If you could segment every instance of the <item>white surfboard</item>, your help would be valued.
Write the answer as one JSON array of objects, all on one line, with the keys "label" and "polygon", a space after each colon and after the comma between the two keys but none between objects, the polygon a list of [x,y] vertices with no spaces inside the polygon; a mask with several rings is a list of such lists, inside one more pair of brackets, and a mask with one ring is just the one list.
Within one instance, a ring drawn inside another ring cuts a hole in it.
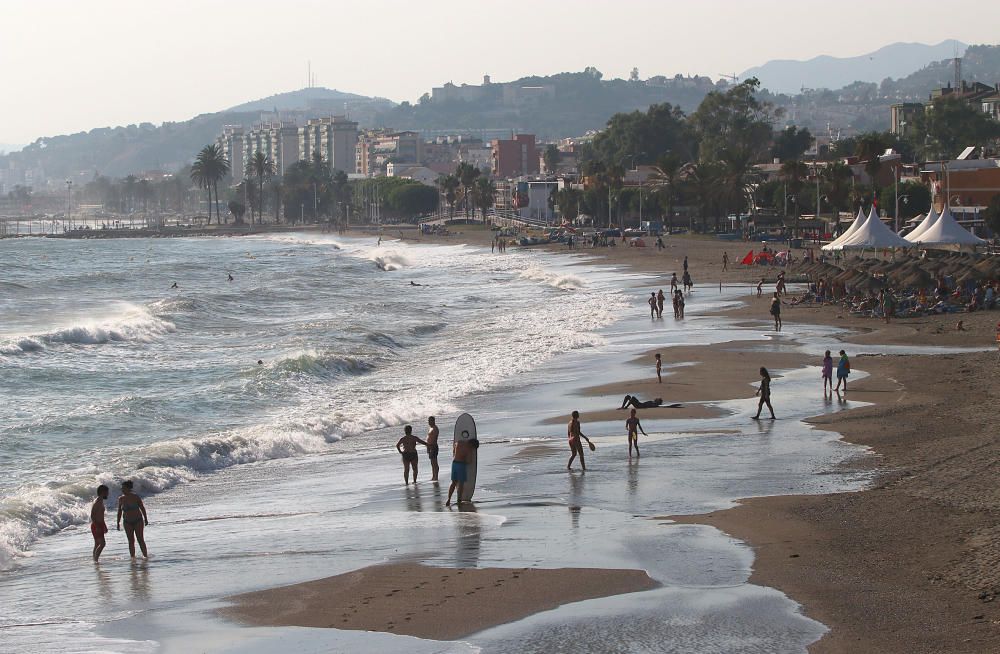
[{"label": "white surfboard", "polygon": [[464,491],[460,499],[462,501],[471,501],[475,490],[477,473],[477,445],[478,445],[476,424],[472,416],[467,413],[463,413],[456,420],[454,435],[454,442],[463,441],[467,442],[476,441],[468,451],[467,462],[467,480],[464,485]]}]

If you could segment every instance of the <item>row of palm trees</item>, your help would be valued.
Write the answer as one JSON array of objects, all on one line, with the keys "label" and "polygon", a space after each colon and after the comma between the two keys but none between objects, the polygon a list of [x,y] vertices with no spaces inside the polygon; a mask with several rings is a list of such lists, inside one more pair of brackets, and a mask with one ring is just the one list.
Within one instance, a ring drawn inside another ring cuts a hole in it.
[{"label": "row of palm trees", "polygon": [[461,200],[467,218],[474,214],[476,209],[480,209],[484,222],[488,211],[495,203],[496,187],[492,181],[483,175],[480,169],[467,162],[460,162],[454,174],[440,176],[437,181],[438,188],[449,208],[449,216],[453,218],[456,203]]},{"label": "row of palm trees", "polygon": [[[190,178],[198,187],[207,190],[208,196],[209,220],[211,216],[214,192],[215,215],[218,224],[223,224],[219,205],[218,184],[231,173],[231,163],[225,156],[221,147],[216,144],[206,145],[200,152],[191,167]],[[251,202],[251,224],[253,224],[253,209],[256,204],[258,223],[262,220],[264,184],[276,175],[276,169],[273,161],[258,149],[247,162],[245,174],[248,179],[256,181],[256,202]]]}]

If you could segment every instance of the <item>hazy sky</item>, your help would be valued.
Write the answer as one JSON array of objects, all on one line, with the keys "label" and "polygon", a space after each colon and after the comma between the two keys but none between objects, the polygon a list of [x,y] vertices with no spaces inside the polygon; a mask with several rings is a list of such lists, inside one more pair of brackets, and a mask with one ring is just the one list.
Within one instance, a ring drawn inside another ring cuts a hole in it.
[{"label": "hazy sky", "polygon": [[777,0],[506,0],[502,2],[443,0],[372,0],[190,1],[4,0],[0,2],[0,144],[23,144],[43,136],[146,121],[180,120],[307,85],[307,61],[311,60],[318,86],[412,102],[431,87],[446,81],[478,83],[486,72],[498,81],[596,66],[608,77],[624,77],[636,65],[644,78],[654,75],[736,73],[775,58],[807,59],[820,54],[854,56],[896,41],[936,43],[951,37],[972,44],[999,41],[1000,2],[981,0],[839,0],[832,2]]}]

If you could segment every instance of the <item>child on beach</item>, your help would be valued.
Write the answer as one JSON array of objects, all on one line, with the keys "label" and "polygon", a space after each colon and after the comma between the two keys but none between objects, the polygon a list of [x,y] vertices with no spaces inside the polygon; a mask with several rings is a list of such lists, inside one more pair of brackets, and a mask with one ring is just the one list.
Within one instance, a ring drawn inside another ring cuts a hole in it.
[{"label": "child on beach", "polygon": [[411,426],[407,424],[404,428],[404,436],[400,438],[396,445],[397,451],[401,454],[404,467],[404,480],[407,485],[409,484],[409,471],[412,466],[413,472],[413,482],[417,483],[417,474],[418,454],[415,446],[419,443],[426,446],[427,442],[413,435]]},{"label": "child on beach", "polygon": [[824,393],[825,395],[828,388],[832,393],[832,369],[833,363],[831,353],[828,349],[824,357],[822,367],[822,374]]},{"label": "child on beach", "polygon": [[92,506],[91,513],[91,530],[95,543],[93,550],[93,560],[97,562],[106,544],[105,535],[108,531],[105,519],[105,500],[108,498],[109,490],[108,486],[101,484],[97,489],[97,498]]},{"label": "child on beach", "polygon": [[762,407],[766,404],[771,414],[771,420],[775,419],[775,417],[770,400],[770,385],[771,379],[769,373],[766,368],[762,367],[758,370],[761,377],[761,383],[756,393],[760,398],[758,405],[757,412],[753,418],[755,420],[759,419]]},{"label": "child on beach", "polygon": [[844,350],[839,351],[840,358],[837,367],[837,374],[838,382],[834,391],[840,392],[841,383],[843,383],[845,393],[847,389],[847,382],[850,371],[850,362]]},{"label": "child on beach", "polygon": [[125,525],[125,530],[128,541],[131,559],[135,559],[135,542],[137,539],[144,559],[149,557],[144,539],[144,527],[148,525],[148,517],[143,503],[140,497],[133,492],[133,482],[129,480],[122,483],[121,489],[122,493],[118,500],[117,528],[120,532],[123,516]]},{"label": "child on beach", "polygon": [[637,458],[640,455],[638,445],[638,432],[641,431],[644,436],[648,436],[642,427],[639,419],[636,410],[632,409],[630,413],[630,417],[626,420],[626,426],[628,438],[629,452],[629,458],[632,458],[632,449],[634,445]]},{"label": "child on beach", "polygon": [[662,363],[661,356],[658,352],[655,356],[655,360],[656,372],[658,383],[662,383],[661,371]]},{"label": "child on beach", "polygon": [[461,439],[457,440],[453,443],[453,459],[451,471],[451,482],[445,506],[450,507],[453,494],[458,489],[458,498],[457,503],[462,505],[462,497],[464,490],[464,486],[467,480],[467,465],[469,450],[471,445],[468,439],[468,432],[463,431]]}]

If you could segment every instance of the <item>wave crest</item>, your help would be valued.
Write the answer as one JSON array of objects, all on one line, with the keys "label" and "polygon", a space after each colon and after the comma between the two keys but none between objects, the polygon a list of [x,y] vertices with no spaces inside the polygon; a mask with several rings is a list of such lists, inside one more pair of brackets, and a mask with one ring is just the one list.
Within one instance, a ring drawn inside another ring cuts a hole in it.
[{"label": "wave crest", "polygon": [[583,280],[575,275],[558,273],[547,270],[537,266],[532,266],[519,273],[520,278],[543,283],[564,290],[576,290],[582,288],[584,284]]},{"label": "wave crest", "polygon": [[150,343],[167,334],[176,331],[176,325],[154,315],[146,308],[133,306],[129,306],[117,314],[102,320],[75,325],[36,335],[16,336],[0,343],[0,354],[9,355],[17,355],[35,352],[59,345],[98,345],[116,342]]}]

